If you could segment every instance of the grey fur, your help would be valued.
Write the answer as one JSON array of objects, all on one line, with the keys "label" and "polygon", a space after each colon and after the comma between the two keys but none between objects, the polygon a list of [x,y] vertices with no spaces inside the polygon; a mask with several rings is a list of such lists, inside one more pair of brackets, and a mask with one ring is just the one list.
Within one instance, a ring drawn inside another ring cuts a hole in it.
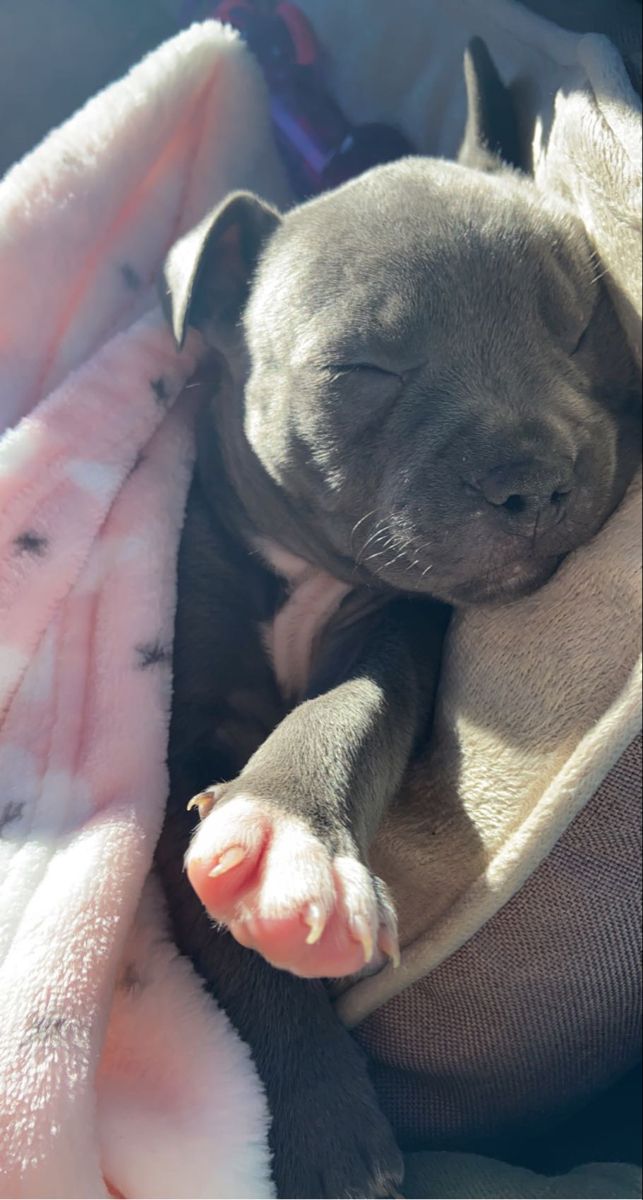
[{"label": "grey fur", "polygon": [[[498,159],[518,157],[509,99],[484,48],[470,50],[467,69],[470,109],[461,164],[411,158],[373,171],[280,217],[255,197],[240,194],[224,204],[167,261],[164,301],[178,342],[190,320],[200,326],[213,349],[213,395],[201,418],[197,473],[189,504],[181,555],[175,653],[175,692],[170,743],[171,798],[158,856],[178,939],[251,1046],[271,1100],[276,1181],[281,1196],[387,1195],[400,1184],[401,1161],[355,1045],[335,1021],[325,989],[279,973],[214,929],[180,873],[191,822],[181,809],[190,795],[222,779],[221,804],[242,788],[298,815],[330,846],[367,860],[368,844],[416,749],[426,740],[446,615],[443,605],[509,601],[544,583],[563,556],[593,536],[622,495],[638,457],[639,381],[586,233],[576,217]],[[251,546],[259,533],[354,585],[353,602],[326,633],[304,703],[290,709],[280,696],[257,631],[283,600],[283,585],[258,560]]]}]

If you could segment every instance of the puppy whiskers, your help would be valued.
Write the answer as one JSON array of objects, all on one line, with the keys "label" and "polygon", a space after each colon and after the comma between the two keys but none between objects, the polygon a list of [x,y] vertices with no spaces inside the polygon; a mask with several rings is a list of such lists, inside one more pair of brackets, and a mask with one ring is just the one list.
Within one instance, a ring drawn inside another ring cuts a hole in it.
[{"label": "puppy whiskers", "polygon": [[406,540],[400,551],[394,557],[384,564],[384,569],[387,569],[392,566],[402,558],[405,556],[410,545],[412,544],[410,540]]},{"label": "puppy whiskers", "polygon": [[374,515],[377,510],[375,509],[369,511],[356,522],[351,532],[350,539],[351,551],[353,546],[354,537],[357,531],[364,522],[370,517]]},{"label": "puppy whiskers", "polygon": [[387,522],[384,522],[384,524],[377,527],[366,540],[356,558],[356,563],[358,564],[363,561],[362,557],[365,551],[373,542],[377,542],[381,538],[385,536],[389,530]]}]

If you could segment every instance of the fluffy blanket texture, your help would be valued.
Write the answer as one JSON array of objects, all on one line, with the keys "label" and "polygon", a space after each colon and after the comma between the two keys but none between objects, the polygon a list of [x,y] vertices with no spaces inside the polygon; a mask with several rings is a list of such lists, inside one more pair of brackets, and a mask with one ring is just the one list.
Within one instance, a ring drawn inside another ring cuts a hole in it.
[{"label": "fluffy blanket texture", "polygon": [[142,895],[164,806],[176,553],[192,459],[190,392],[172,407],[197,360],[194,342],[179,356],[157,308],[155,281],[167,247],[231,188],[250,183],[280,200],[281,184],[266,117],[266,103],[255,63],[232,33],[211,22],[176,37],[95,99],[10,173],[0,187],[0,413],[4,434],[0,446],[0,1193],[4,1196],[102,1196],[110,1188],[126,1196],[270,1196],[266,1106],[248,1052],[167,939],[158,898],[151,881]]}]

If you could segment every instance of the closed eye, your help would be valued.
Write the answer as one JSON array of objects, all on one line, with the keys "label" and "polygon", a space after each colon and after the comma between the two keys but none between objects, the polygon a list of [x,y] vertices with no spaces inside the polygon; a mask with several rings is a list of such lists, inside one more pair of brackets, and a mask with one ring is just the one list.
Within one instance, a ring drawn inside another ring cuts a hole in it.
[{"label": "closed eye", "polygon": [[401,376],[395,372],[385,369],[373,364],[367,363],[352,363],[348,364],[329,364],[328,369],[332,381],[351,374],[368,374],[385,378],[395,379],[399,380]]}]

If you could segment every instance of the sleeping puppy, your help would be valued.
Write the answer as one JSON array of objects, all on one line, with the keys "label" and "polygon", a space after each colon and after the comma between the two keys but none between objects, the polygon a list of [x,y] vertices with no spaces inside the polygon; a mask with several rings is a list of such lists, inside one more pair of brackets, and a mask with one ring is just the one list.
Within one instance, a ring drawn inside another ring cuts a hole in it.
[{"label": "sleeping puppy", "polygon": [[[368,844],[428,732],[442,638],[450,605],[508,602],[542,585],[565,555],[593,536],[620,499],[636,465],[638,381],[593,252],[580,222],[497,156],[517,162],[511,105],[483,45],[474,43],[467,58],[469,117],[461,164],[415,158],[385,166],[282,216],[250,194],[234,195],[171,254],[166,269],[168,310],[177,341],[195,324],[213,349],[211,398],[200,416],[197,469],[187,508],[180,560],[170,755],[171,795],[158,857],[178,942],[252,1049],[271,1104],[275,1179],[280,1196],[376,1196],[393,1194],[401,1182],[401,1160],[390,1128],[379,1110],[361,1054],[334,1016],[322,979],[372,969],[398,954],[394,908],[383,883],[368,870]],[[202,818],[182,865],[194,820],[184,806],[194,794]]]}]

